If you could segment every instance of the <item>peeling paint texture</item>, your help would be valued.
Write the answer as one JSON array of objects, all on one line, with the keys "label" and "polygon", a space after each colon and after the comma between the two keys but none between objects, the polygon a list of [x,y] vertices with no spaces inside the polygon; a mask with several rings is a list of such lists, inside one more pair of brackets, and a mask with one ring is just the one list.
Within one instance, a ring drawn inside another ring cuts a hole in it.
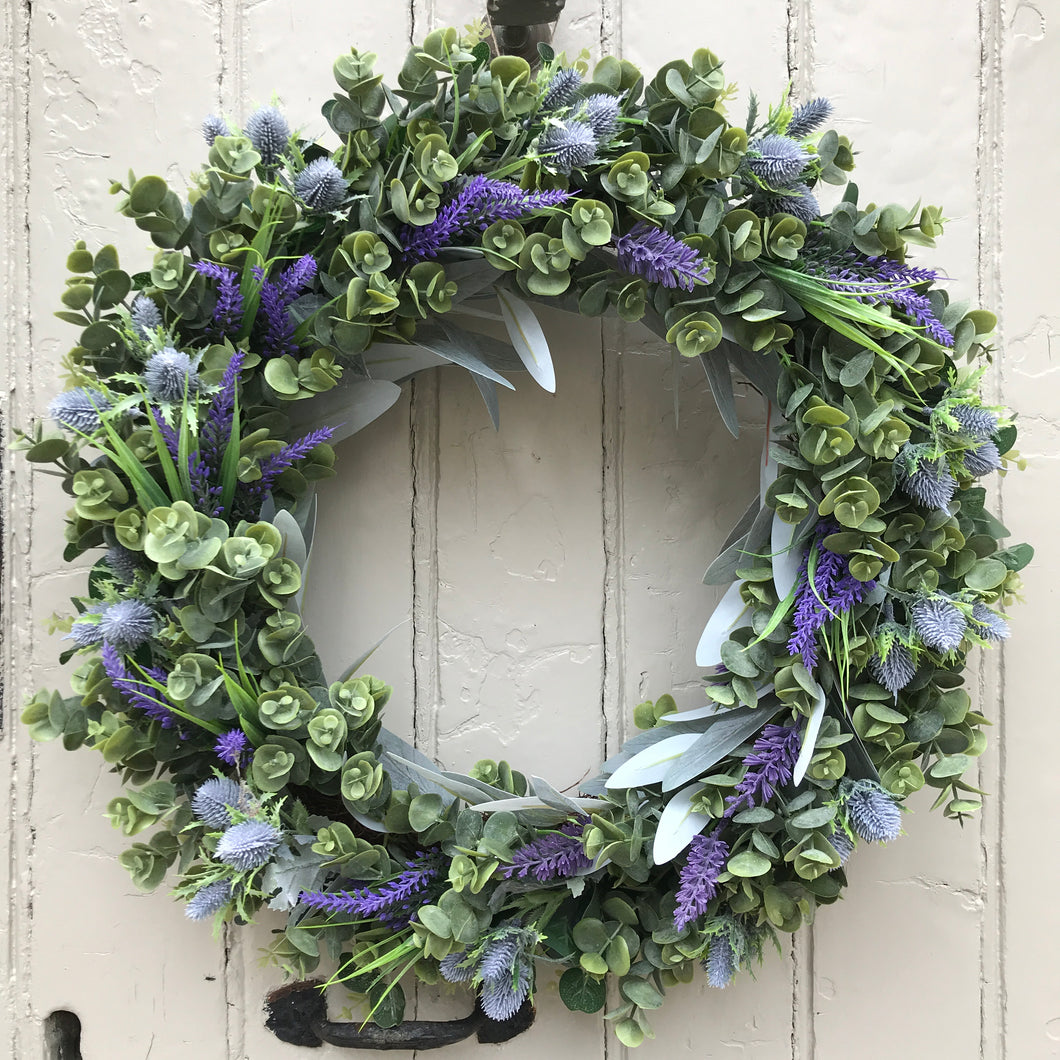
[{"label": "peeling paint texture", "polygon": [[[389,724],[453,768],[497,756],[571,787],[625,738],[633,704],[671,689],[683,705],[700,701],[693,644],[718,595],[699,579],[755,487],[763,414],[753,392],[737,394],[745,429],[735,442],[719,423],[695,363],[678,365],[640,328],[545,312],[543,321],[557,359],[556,396],[526,386],[501,398],[501,431],[495,434],[466,373],[420,377],[389,415],[340,448],[341,479],[322,494],[316,569],[329,577],[310,587],[307,616],[328,671],[335,673],[393,626],[371,665],[395,685]],[[827,94],[860,153],[857,177],[867,199],[941,203],[951,221],[936,260],[954,277],[954,293],[1000,310],[994,395],[1019,410],[1029,473],[1004,480],[1003,517],[1019,536],[1048,547],[1060,489],[1060,316],[1057,312],[1060,150],[1049,132],[1060,58],[1060,6],[1052,0],[860,3],[855,0],[568,0],[556,41],[568,53],[618,51],[647,69],[701,44],[725,58],[728,76],[772,103],[789,78],[798,99]],[[850,897],[723,994],[701,984],[673,991],[641,1058],[1033,1060],[1060,1056],[1060,904],[1054,900],[1060,850],[1048,828],[1055,785],[1042,749],[1060,748],[1060,715],[1042,665],[1055,635],[1057,562],[1050,549],[1031,569],[1012,644],[983,662],[972,689],[996,728],[978,780],[991,795],[982,819],[960,830],[918,802],[902,841],[852,860]],[[116,242],[127,264],[145,261],[146,245],[115,216],[108,183],[132,167],[183,182],[203,152],[198,122],[210,111],[241,117],[276,94],[294,123],[323,134],[318,104],[331,94],[330,61],[349,42],[379,52],[381,69],[395,73],[408,42],[438,24],[463,24],[485,13],[481,0],[0,0],[0,80],[6,148],[0,155],[2,422],[27,424],[55,388],[70,333],[52,317],[72,241]],[[43,623],[84,578],[61,564],[63,495],[23,462],[4,460],[3,667],[8,722],[0,741],[5,802],[0,913],[0,1056],[46,1057],[43,1018],[61,1008],[80,1017],[83,1055],[94,1060],[278,1060],[295,1054],[263,1029],[262,998],[282,977],[256,960],[276,921],[212,938],[208,926],[188,924],[167,894],[137,895],[115,860],[124,843],[101,815],[118,786],[91,755],[34,746],[11,719],[26,693],[63,679]],[[504,1047],[505,1058],[625,1056],[596,1020],[566,1012],[544,970],[536,1028]],[[452,995],[422,988],[413,1005],[420,1018],[453,1014]]]}]

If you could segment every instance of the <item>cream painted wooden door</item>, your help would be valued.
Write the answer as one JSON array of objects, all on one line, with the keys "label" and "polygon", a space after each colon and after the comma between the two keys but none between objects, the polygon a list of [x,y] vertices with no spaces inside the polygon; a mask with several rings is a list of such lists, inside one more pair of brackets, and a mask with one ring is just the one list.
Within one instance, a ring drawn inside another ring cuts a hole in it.
[{"label": "cream painted wooden door", "polygon": [[[887,7],[840,0],[569,0],[556,39],[569,53],[617,51],[646,69],[705,44],[724,58],[731,78],[773,100],[790,76],[798,96],[829,95],[861,153],[857,178],[867,199],[941,202],[952,221],[937,260],[954,274],[957,292],[1003,311],[996,392],[1023,412],[1023,447],[1033,471],[1005,482],[1004,516],[1017,533],[1043,547],[1010,648],[981,671],[981,707],[999,722],[981,779],[993,794],[982,821],[962,830],[921,810],[891,850],[858,853],[848,898],[724,994],[699,985],[673,992],[641,1057],[878,1060],[895,1056],[1029,1060],[1060,1055],[1060,911],[1053,894],[1060,858],[1051,825],[1056,790],[1049,755],[1060,739],[1051,675],[1056,563],[1047,554],[1057,489],[1056,246],[1060,153],[1055,136],[1055,71],[1060,65],[1060,3],[893,0]],[[745,430],[736,442],[720,426],[696,365],[680,366],[641,329],[546,313],[546,327],[558,366],[558,393],[550,398],[527,381],[501,401],[501,432],[495,433],[467,376],[444,372],[418,380],[388,416],[340,448],[341,481],[325,490],[307,614],[327,667],[336,670],[389,627],[402,623],[372,663],[396,688],[388,723],[449,766],[502,755],[565,786],[588,774],[624,737],[635,702],[671,689],[687,705],[699,697],[691,649],[716,595],[699,583],[703,568],[753,491],[763,410],[751,390],[738,396]],[[132,167],[185,178],[202,154],[197,122],[212,109],[242,116],[277,92],[292,123],[323,134],[318,104],[330,94],[330,61],[350,42],[379,51],[381,68],[395,72],[409,40],[436,24],[465,24],[485,8],[472,0],[389,0],[3,0],[2,305],[6,423],[25,422],[47,403],[70,337],[52,317],[71,241],[117,242],[129,265],[147,252],[113,215],[107,179]],[[19,1059],[62,1056],[41,1030],[47,1014],[66,1009],[80,1018],[84,1060],[270,1059],[300,1055],[263,1029],[262,998],[281,978],[256,962],[274,922],[212,938],[164,894],[138,895],[114,860],[123,843],[101,816],[117,785],[90,755],[31,745],[15,720],[24,694],[61,678],[43,620],[63,607],[83,574],[61,566],[62,495],[14,461],[7,474],[4,596],[6,847],[0,1054]],[[499,1051],[508,1057],[616,1057],[625,1052],[594,1020],[567,1013],[544,978],[536,1028]],[[450,1010],[447,998],[421,991],[419,1014]],[[491,1047],[463,1046],[452,1055],[489,1055]]]}]

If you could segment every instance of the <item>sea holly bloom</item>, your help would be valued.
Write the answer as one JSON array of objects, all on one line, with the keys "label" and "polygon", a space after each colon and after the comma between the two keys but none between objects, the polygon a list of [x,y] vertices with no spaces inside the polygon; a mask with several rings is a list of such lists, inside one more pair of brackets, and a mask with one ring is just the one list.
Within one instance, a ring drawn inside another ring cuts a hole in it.
[{"label": "sea holly bloom", "polygon": [[604,145],[610,141],[618,127],[618,118],[620,111],[620,101],[618,97],[605,93],[596,93],[586,98],[578,113],[578,117],[586,122],[592,131],[598,146]]},{"label": "sea holly bloom", "polygon": [[911,609],[911,616],[913,627],[925,645],[941,653],[947,653],[956,649],[963,639],[967,628],[967,621],[963,612],[945,595],[921,598],[914,603]]},{"label": "sea holly bloom", "polygon": [[330,158],[321,157],[313,160],[294,180],[294,192],[311,209],[326,211],[337,207],[346,196],[348,185],[341,171]]},{"label": "sea holly bloom", "polygon": [[806,149],[789,137],[777,134],[770,134],[750,142],[742,165],[756,177],[771,188],[785,188],[794,183],[810,161],[810,154]]},{"label": "sea holly bloom", "polygon": [[232,887],[230,881],[222,880],[202,887],[187,903],[185,909],[185,916],[192,920],[201,920],[213,915],[223,908],[230,901],[232,894]]},{"label": "sea holly bloom", "polygon": [[752,208],[762,216],[772,216],[778,213],[787,213],[808,225],[821,215],[820,204],[808,184],[801,182],[796,182],[785,188],[757,194],[751,201]]},{"label": "sea holly bloom", "polygon": [[214,114],[209,114],[203,120],[201,124],[201,130],[205,140],[208,145],[212,146],[215,139],[219,136],[229,136],[229,131],[228,126],[224,119]]},{"label": "sea holly bloom", "polygon": [[162,315],[156,303],[150,297],[140,294],[134,299],[130,311],[130,320],[133,331],[140,340],[148,338],[149,334],[162,325]]},{"label": "sea holly bloom", "polygon": [[570,68],[562,68],[555,73],[549,82],[545,93],[541,101],[541,110],[545,112],[553,111],[568,106],[573,102],[583,79],[577,70]]},{"label": "sea holly bloom", "polygon": [[125,654],[131,652],[152,638],[158,627],[158,615],[146,602],[139,600],[122,600],[108,606],[100,613],[99,628],[101,638]]},{"label": "sea holly bloom", "polygon": [[291,133],[287,121],[275,106],[267,106],[256,109],[247,120],[245,132],[256,150],[261,156],[263,165],[270,166],[278,162],[287,146]]},{"label": "sea holly bloom", "polygon": [[786,136],[797,139],[804,138],[821,126],[831,116],[833,108],[828,98],[818,97],[796,108],[786,130]]},{"label": "sea holly bloom", "polygon": [[973,449],[964,452],[961,456],[963,466],[967,473],[975,477],[980,477],[997,470],[1003,465],[997,445],[991,439],[981,443]]},{"label": "sea holly bloom", "polygon": [[894,461],[895,480],[906,494],[927,507],[934,509],[945,508],[952,500],[957,488],[957,482],[949,470],[945,458],[930,455],[930,448],[925,445],[905,444]]},{"label": "sea holly bloom", "polygon": [[862,838],[870,842],[884,842],[896,839],[901,833],[901,810],[895,798],[880,785],[874,781],[864,779],[853,781],[846,777],[839,784],[839,800],[854,831]]},{"label": "sea holly bloom", "polygon": [[215,849],[215,855],[218,860],[230,865],[240,872],[250,872],[260,867],[270,860],[282,837],[281,831],[264,821],[247,821],[230,826],[220,838]]},{"label": "sea holly bloom", "polygon": [[239,783],[227,777],[215,777],[206,781],[198,787],[191,801],[192,809],[198,819],[213,829],[222,830],[231,826],[233,809],[238,809],[245,800],[245,791]]},{"label": "sea holly bloom", "polygon": [[916,668],[909,648],[899,640],[893,639],[885,649],[881,649],[869,660],[868,669],[873,678],[894,695],[909,684],[916,672]]},{"label": "sea holly bloom", "polygon": [[961,434],[972,440],[982,442],[988,441],[997,430],[999,425],[997,414],[986,408],[961,403],[948,409],[949,415],[958,423]]},{"label": "sea holly bloom", "polygon": [[569,121],[549,126],[538,138],[538,154],[548,167],[560,174],[569,175],[573,170],[587,167],[597,155],[597,139],[592,127],[587,122]]},{"label": "sea holly bloom", "polygon": [[999,615],[981,602],[975,602],[972,607],[971,626],[972,632],[984,640],[991,642],[998,643],[1008,638],[1010,634],[1008,623]]},{"label": "sea holly bloom", "polygon": [[725,914],[711,919],[704,927],[704,932],[710,939],[707,957],[703,962],[709,985],[722,990],[730,984],[737,970],[752,958],[761,958],[761,936],[741,919]]},{"label": "sea holly bloom", "polygon": [[709,835],[699,834],[692,839],[685,863],[680,872],[680,883],[677,891],[674,918],[675,925],[680,931],[706,912],[708,905],[717,892],[717,878],[724,869],[729,855],[729,846],[720,837],[717,829]]},{"label": "sea holly bloom", "polygon": [[708,283],[710,278],[710,267],[692,247],[663,229],[643,221],[637,223],[629,232],[615,240],[618,262],[621,268],[633,275],[641,276],[664,287],[692,291],[697,283]]},{"label": "sea holly bloom", "polygon": [[519,1010],[530,994],[534,978],[532,952],[541,936],[532,929],[522,927],[520,921],[511,921],[493,930],[472,949],[451,953],[440,962],[441,973],[449,982],[470,982],[481,986],[480,1001],[483,1011],[491,1020],[502,1021],[512,1018]]},{"label": "sea holly bloom", "polygon": [[111,406],[109,399],[99,390],[89,387],[78,387],[59,394],[50,402],[48,410],[51,418],[63,428],[89,435],[101,427],[101,414],[109,410]]},{"label": "sea holly bloom", "polygon": [[151,356],[146,363],[143,374],[148,392],[153,400],[170,403],[181,401],[186,395],[191,396],[197,391],[200,384],[196,371],[195,361],[185,352],[170,347],[166,347]]}]

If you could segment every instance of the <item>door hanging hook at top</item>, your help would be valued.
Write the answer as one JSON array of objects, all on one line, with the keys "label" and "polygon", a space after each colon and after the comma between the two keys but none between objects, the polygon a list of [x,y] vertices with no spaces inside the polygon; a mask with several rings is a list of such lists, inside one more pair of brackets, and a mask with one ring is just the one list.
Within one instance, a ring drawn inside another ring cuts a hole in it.
[{"label": "door hanging hook at top", "polygon": [[541,63],[537,45],[551,43],[554,26],[565,6],[566,0],[487,0],[487,16],[500,54],[514,55],[523,58],[534,68]]}]

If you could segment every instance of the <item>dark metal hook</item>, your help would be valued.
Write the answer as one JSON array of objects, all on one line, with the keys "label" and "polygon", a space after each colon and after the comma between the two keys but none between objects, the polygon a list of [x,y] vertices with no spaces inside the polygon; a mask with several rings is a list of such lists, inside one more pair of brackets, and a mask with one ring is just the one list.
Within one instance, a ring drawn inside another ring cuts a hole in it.
[{"label": "dark metal hook", "polygon": [[499,53],[519,56],[535,67],[540,64],[538,43],[550,43],[552,38],[552,23],[557,21],[565,5],[566,0],[487,0],[487,12]]},{"label": "dark metal hook", "polygon": [[484,1014],[479,1000],[470,1016],[450,1021],[406,1021],[392,1028],[384,1028],[370,1024],[363,1026],[356,1022],[340,1023],[328,1019],[325,999],[321,980],[306,980],[272,991],[266,998],[266,1025],[281,1041],[310,1048],[328,1044],[338,1047],[383,1050],[420,1050],[444,1047],[464,1040],[475,1034],[481,1044],[498,1044],[509,1040],[526,1031],[533,1023],[536,1012],[529,999],[510,1020],[494,1021]]}]

